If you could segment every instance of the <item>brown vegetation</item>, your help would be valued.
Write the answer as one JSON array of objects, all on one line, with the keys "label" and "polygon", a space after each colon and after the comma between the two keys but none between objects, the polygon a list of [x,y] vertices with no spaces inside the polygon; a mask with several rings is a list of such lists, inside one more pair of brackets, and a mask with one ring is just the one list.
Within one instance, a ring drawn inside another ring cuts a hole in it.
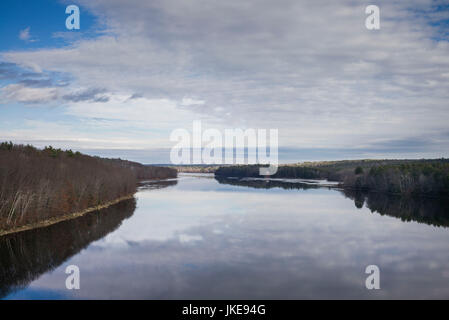
[{"label": "brown vegetation", "polygon": [[176,177],[176,171],[168,168],[148,167],[133,162],[93,157],[69,150],[64,151],[50,147],[40,150],[31,146],[15,145],[11,143],[1,143],[0,148],[0,229],[8,229],[23,225],[37,222],[69,213],[81,211],[87,208],[97,206],[134,193],[139,179],[161,178]]}]

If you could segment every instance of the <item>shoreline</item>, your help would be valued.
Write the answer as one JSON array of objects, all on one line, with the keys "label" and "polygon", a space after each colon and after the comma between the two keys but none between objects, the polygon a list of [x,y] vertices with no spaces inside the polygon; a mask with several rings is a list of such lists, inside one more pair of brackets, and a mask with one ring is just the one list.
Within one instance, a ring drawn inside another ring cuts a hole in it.
[{"label": "shoreline", "polygon": [[81,211],[76,212],[56,217],[51,218],[37,222],[29,224],[24,225],[19,227],[14,227],[10,229],[0,229],[0,237],[5,235],[22,232],[45,227],[49,226],[65,221],[77,218],[91,212],[107,208],[120,202],[126,200],[133,198],[135,193],[133,194],[117,198],[117,199],[107,202],[104,204],[87,208]]},{"label": "shoreline", "polygon": [[[289,184],[304,184],[314,186],[318,188],[326,188],[336,190],[379,194],[387,196],[396,197],[407,197],[429,199],[437,200],[441,199],[445,200],[449,200],[449,196],[443,195],[430,194],[422,193],[409,193],[391,192],[380,190],[365,188],[358,188],[350,185],[346,185],[341,181],[335,181],[323,179],[314,179],[292,178],[265,178],[249,177],[227,176],[214,176],[215,179],[220,178],[225,180],[240,181],[255,181],[268,181],[279,182]],[[336,184],[324,184],[304,183],[300,181],[296,182],[290,181],[284,181],[282,180],[294,179],[298,180],[311,181],[315,180],[317,181],[321,180],[322,181],[334,182]]]}]

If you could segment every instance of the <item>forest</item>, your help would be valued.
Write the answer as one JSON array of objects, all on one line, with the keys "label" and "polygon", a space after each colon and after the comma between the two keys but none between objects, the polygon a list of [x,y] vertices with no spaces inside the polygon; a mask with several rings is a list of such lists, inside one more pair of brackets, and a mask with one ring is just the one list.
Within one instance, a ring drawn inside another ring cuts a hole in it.
[{"label": "forest", "polygon": [[[330,181],[339,181],[341,187],[360,190],[389,193],[390,194],[401,194],[435,196],[449,196],[449,159],[438,159],[426,160],[355,160],[312,162],[290,165],[279,166],[277,173],[269,178],[326,179]],[[235,166],[221,167],[215,171],[215,177],[259,177],[259,165],[245,165],[243,166]]]},{"label": "forest", "polygon": [[80,211],[96,206],[102,205],[120,198],[131,196],[136,190],[139,180],[150,179],[162,179],[176,177],[177,173],[175,169],[143,165],[139,163],[117,159],[108,159],[90,156],[70,150],[56,149],[50,146],[43,149],[38,149],[30,145],[17,145],[10,142],[2,142],[0,146],[0,230],[5,230]]}]

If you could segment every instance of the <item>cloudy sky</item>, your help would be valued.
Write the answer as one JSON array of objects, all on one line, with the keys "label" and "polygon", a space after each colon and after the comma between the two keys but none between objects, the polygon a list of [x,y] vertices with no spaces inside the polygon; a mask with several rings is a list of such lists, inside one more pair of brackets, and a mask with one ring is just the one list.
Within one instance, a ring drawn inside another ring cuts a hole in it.
[{"label": "cloudy sky", "polygon": [[[403,1],[366,0],[316,1],[294,0],[226,0],[147,0],[114,0],[40,1],[1,0],[0,8],[0,139],[40,146],[51,145],[79,150],[93,154],[126,158],[148,163],[168,163],[168,150],[176,143],[169,141],[170,133],[179,127],[192,131],[192,121],[201,120],[204,127],[222,129],[229,128],[279,129],[280,162],[310,160],[363,158],[413,158],[449,156],[449,7],[448,1],[415,0]],[[81,11],[81,30],[67,30],[65,7],[70,4],[77,4]],[[380,30],[367,30],[365,8],[372,4],[380,6]]]}]

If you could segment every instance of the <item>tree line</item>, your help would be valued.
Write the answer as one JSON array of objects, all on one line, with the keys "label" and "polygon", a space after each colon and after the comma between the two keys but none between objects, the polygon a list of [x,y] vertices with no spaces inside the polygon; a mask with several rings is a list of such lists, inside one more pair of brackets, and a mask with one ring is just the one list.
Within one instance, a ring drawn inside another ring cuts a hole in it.
[{"label": "tree line", "polygon": [[388,193],[395,194],[425,195],[434,196],[449,196],[449,164],[445,161],[438,162],[432,161],[430,162],[421,162],[390,165],[374,166],[368,169],[357,167],[352,174],[347,174],[343,176],[343,186],[359,189],[377,191],[384,191]]},{"label": "tree line", "polygon": [[[354,160],[319,162],[314,163],[310,162],[292,165],[284,165],[279,167],[277,173],[269,178],[291,178],[314,179],[324,179],[341,182],[341,186],[348,188],[363,190],[396,194],[424,195],[433,196],[449,196],[449,159],[436,159],[422,160]],[[259,177],[259,165],[224,166],[216,170],[215,176],[219,178],[228,177]]]},{"label": "tree line", "polygon": [[159,179],[176,177],[177,173],[175,169],[160,167],[145,166],[139,163],[117,159],[107,159],[90,156],[69,150],[56,149],[50,146],[41,150],[29,145],[17,145],[10,142],[2,142],[0,146],[0,230],[40,221],[107,203],[119,198],[131,195],[136,191],[137,181],[144,179]]}]

